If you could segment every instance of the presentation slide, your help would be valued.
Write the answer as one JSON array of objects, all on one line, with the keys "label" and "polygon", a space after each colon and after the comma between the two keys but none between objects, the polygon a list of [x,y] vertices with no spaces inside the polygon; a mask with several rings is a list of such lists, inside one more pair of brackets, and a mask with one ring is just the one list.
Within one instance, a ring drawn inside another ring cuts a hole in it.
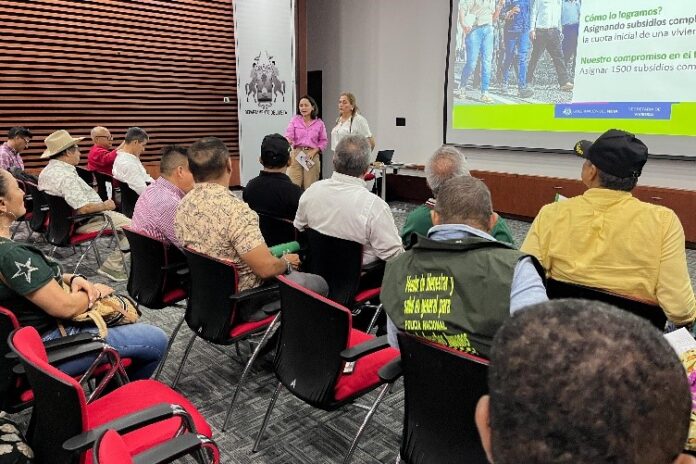
[{"label": "presentation slide", "polygon": [[696,157],[696,0],[453,0],[452,7],[446,98],[446,143],[568,151],[579,138],[592,138],[610,128],[618,128],[637,133],[648,145],[652,154]]}]

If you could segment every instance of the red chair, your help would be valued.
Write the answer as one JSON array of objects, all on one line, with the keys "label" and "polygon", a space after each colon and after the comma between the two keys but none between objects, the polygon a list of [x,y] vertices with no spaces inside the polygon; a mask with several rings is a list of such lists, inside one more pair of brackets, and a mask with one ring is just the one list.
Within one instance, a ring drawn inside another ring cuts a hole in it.
[{"label": "red chair", "polygon": [[[49,215],[48,229],[46,233],[46,240],[54,246],[51,255],[59,247],[74,247],[88,242],[87,248],[80,257],[73,272],[77,272],[79,266],[87,253],[93,248],[98,266],[101,266],[101,259],[96,244],[96,240],[103,236],[109,236],[113,235],[115,228],[108,215],[103,213],[77,214],[67,203],[64,198],[43,193],[48,203]],[[76,232],[78,222],[101,216],[104,221],[103,227],[96,232],[82,233]],[[124,271],[128,273],[125,262],[125,257],[122,250]],[[117,240],[116,247],[120,250]]]},{"label": "red chair", "polygon": [[[31,326],[14,331],[9,338],[10,349],[19,357],[34,393],[34,412],[29,429],[29,442],[35,453],[38,462],[87,463],[92,461],[91,453],[84,453],[92,446],[99,435],[109,428],[125,434],[124,439],[130,454],[137,454],[179,435],[182,428],[211,438],[212,432],[206,421],[188,400],[165,385],[153,380],[145,380],[128,383],[90,402],[86,399],[84,391],[78,382],[49,364],[45,348],[37,331]],[[151,424],[133,430],[143,424]]]},{"label": "red chair", "polygon": [[203,436],[188,433],[175,438],[135,456],[130,453],[126,444],[123,439],[116,431],[109,429],[98,438],[93,448],[93,464],[160,464],[169,463],[185,456],[193,456],[198,463],[219,463],[219,450],[213,441]]},{"label": "red chair", "polygon": [[[131,259],[130,272],[128,277],[127,290],[129,294],[137,303],[151,309],[160,309],[174,305],[187,299],[188,278],[179,274],[188,272],[188,267],[183,253],[175,246],[168,242],[162,241],[131,229],[124,226],[123,231],[129,242]],[[183,314],[169,339],[167,350],[154,377],[158,377],[165,364],[168,353],[174,340],[184,321]]]},{"label": "red chair", "polygon": [[249,308],[258,309],[268,302],[278,299],[277,287],[271,286],[255,288],[241,292],[237,291],[237,270],[232,263],[219,260],[187,248],[184,252],[189,267],[190,277],[189,299],[185,316],[186,323],[194,333],[186,349],[173,383],[174,388],[177,384],[185,363],[195,340],[199,337],[208,342],[219,345],[229,345],[260,336],[260,341],[248,359],[232,398],[222,429],[225,430],[238,395],[252,366],[260,352],[275,330],[279,319],[277,314],[270,314],[260,320],[252,322],[241,321],[238,316],[239,312]]},{"label": "red chair", "polygon": [[[390,385],[377,376],[379,369],[398,356],[398,351],[389,347],[386,336],[376,338],[364,332],[352,328],[352,315],[348,309],[285,278],[280,275],[281,313],[280,335],[274,362],[275,374],[279,382],[271,400],[253,448],[256,453],[276,401],[283,386],[299,399],[317,408],[328,411],[335,410],[378,388],[382,387],[351,444],[343,463],[349,462],[360,438]],[[354,362],[351,373],[346,372],[346,363]]]}]

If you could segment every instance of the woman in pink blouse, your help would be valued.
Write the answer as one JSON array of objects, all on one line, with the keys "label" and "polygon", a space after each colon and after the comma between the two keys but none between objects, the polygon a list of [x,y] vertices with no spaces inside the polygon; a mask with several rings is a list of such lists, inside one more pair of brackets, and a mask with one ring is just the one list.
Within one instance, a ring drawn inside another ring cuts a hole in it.
[{"label": "woman in pink blouse", "polygon": [[324,123],[318,116],[318,105],[312,97],[306,95],[300,98],[298,106],[298,114],[291,119],[285,134],[292,148],[291,157],[291,164],[287,171],[288,175],[293,183],[305,189],[318,180],[321,172],[320,152],[326,149],[328,140]]}]

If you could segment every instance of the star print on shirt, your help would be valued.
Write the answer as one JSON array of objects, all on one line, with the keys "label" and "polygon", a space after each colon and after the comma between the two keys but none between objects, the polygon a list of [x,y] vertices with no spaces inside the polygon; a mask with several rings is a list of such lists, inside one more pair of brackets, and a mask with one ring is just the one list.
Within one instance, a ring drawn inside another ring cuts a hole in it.
[{"label": "star print on shirt", "polygon": [[15,261],[15,266],[16,264],[18,270],[12,277],[13,279],[23,275],[28,283],[31,283],[31,275],[33,272],[38,270],[38,268],[32,266],[31,262],[31,258],[28,258],[26,263],[23,264]]}]

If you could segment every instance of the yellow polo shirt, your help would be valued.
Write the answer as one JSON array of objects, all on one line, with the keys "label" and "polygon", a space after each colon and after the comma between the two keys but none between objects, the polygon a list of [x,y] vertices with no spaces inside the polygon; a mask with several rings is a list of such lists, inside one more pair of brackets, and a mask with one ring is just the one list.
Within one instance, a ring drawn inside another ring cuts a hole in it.
[{"label": "yellow polo shirt", "polygon": [[544,206],[535,219],[520,250],[536,256],[547,271],[547,276],[554,279],[603,289],[619,294],[658,304],[665,312],[669,320],[679,325],[690,323],[696,318],[696,304],[686,262],[685,238],[682,226],[676,214],[668,208],[643,202],[633,197],[630,193],[593,187],[580,196]]}]

